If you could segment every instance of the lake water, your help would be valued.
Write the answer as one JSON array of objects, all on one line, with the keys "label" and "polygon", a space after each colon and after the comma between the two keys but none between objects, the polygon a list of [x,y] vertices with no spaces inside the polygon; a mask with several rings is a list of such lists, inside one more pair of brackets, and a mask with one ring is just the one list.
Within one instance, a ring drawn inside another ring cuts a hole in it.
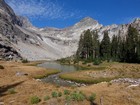
[{"label": "lake water", "polygon": [[63,72],[70,72],[84,69],[78,66],[68,65],[61,64],[56,62],[46,62],[44,63],[38,65],[38,66],[46,68],[48,68],[60,70]]},{"label": "lake water", "polygon": [[70,65],[66,65],[55,62],[47,62],[40,64],[37,66],[47,68],[60,70],[61,72],[57,74],[51,75],[46,78],[42,79],[43,82],[49,82],[57,85],[66,86],[72,86],[77,85],[77,83],[69,81],[64,80],[59,78],[59,75],[65,73],[71,72],[79,70],[81,70],[85,69],[77,66]]}]

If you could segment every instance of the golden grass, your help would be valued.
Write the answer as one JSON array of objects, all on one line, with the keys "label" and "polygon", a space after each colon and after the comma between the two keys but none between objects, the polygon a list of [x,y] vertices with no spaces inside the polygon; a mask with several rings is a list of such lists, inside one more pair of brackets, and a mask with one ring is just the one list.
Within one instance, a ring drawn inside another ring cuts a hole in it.
[{"label": "golden grass", "polygon": [[[50,69],[49,68],[47,69],[39,67],[37,67],[37,65],[42,63],[46,61],[33,61],[35,62],[30,62],[22,65],[26,65],[22,67],[24,68],[24,72],[25,70],[29,72],[29,71],[32,72],[32,77],[36,79],[41,79],[46,77],[50,75],[56,74],[60,72],[60,70]],[[22,68],[21,66],[20,68]],[[33,73],[34,72],[36,73]]]},{"label": "golden grass", "polygon": [[30,66],[37,66],[39,64],[43,63],[45,61],[31,61],[33,62],[26,63],[23,65]]},{"label": "golden grass", "polygon": [[42,74],[40,74],[33,77],[36,79],[41,79],[47,77],[47,76],[59,73],[61,72],[58,70],[47,70]]},{"label": "golden grass", "polygon": [[[140,65],[136,64],[119,63],[114,62],[112,63],[104,63],[99,66],[91,66],[91,69],[88,70],[78,71],[70,73],[61,74],[60,77],[61,78],[67,80],[69,80],[81,83],[94,84],[106,81],[107,82],[108,82],[114,79],[121,78],[140,78]],[[90,74],[94,74],[91,78]],[[107,73],[107,75],[105,78],[104,74],[106,75]],[[109,73],[109,77],[108,75]]]},{"label": "golden grass", "polygon": [[[96,98],[95,102],[98,105],[102,104],[101,103],[101,98],[104,105],[140,105],[140,100],[139,102],[140,96],[140,86],[128,88],[129,84],[125,83],[113,83],[109,86],[108,87],[108,83],[101,83],[87,86],[83,87],[78,87],[74,88],[68,87],[62,87],[60,86],[59,88],[52,84],[39,82],[34,79],[30,78],[30,76],[35,76],[44,74],[44,72],[48,71],[51,69],[46,70],[46,69],[33,66],[28,66],[21,63],[15,62],[10,62],[0,61],[0,64],[4,66],[5,70],[0,70],[0,83],[1,89],[6,88],[14,84],[19,82],[24,81],[23,83],[18,85],[19,86],[12,87],[16,90],[17,94],[13,94],[13,95],[8,94],[8,91],[2,92],[1,99],[4,103],[5,105],[9,105],[10,100],[14,100],[12,104],[15,105],[22,105],[22,104],[26,105],[30,105],[30,98],[35,95],[37,95],[42,101],[38,104],[41,105],[48,105],[52,104],[52,102],[55,104],[64,105],[66,101],[64,95],[60,98],[54,99],[56,98],[53,98],[45,102],[43,100],[46,95],[50,96],[53,91],[58,91],[62,92],[67,89],[71,91],[82,91],[86,96],[90,96],[92,92],[93,93],[96,93]],[[111,64],[110,68],[107,63],[107,69],[105,70],[114,71],[120,70],[120,73],[130,76],[130,75],[134,75],[134,77],[138,77],[140,69],[140,65],[134,64],[122,64],[118,63],[120,64]],[[89,101],[83,100],[85,101],[80,102],[76,101],[71,101],[70,104],[75,105],[90,105]],[[78,73],[73,76],[80,78],[82,76],[86,78],[85,72],[87,72],[87,69],[84,73],[84,71],[80,71],[72,73],[71,75],[75,73]],[[27,76],[17,76],[14,74],[18,71],[30,74]],[[97,72],[99,71],[90,70],[88,72]],[[90,78],[94,79],[91,76]],[[103,72],[101,71],[100,71],[98,72]],[[58,100],[62,99],[61,100],[61,101]],[[124,71],[123,73],[121,72]]]},{"label": "golden grass", "polygon": [[99,78],[95,78],[84,76],[85,75],[78,76],[78,73],[64,73],[66,74],[62,74],[59,76],[61,79],[74,81],[80,83],[92,84],[96,84],[102,82],[106,82],[104,81],[108,82],[112,80],[113,79],[119,78],[117,77],[112,77],[108,78],[110,77],[106,78],[100,77]]}]

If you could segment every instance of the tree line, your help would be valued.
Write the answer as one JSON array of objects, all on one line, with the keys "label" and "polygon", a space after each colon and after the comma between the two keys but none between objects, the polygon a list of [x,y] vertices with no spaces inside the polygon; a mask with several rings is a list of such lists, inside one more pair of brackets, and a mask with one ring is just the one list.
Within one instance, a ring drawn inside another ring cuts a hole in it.
[{"label": "tree line", "polygon": [[130,25],[128,29],[127,35],[120,35],[120,31],[118,35],[114,35],[110,40],[110,38],[107,31],[104,32],[104,35],[102,40],[101,41],[99,40],[99,36],[97,31],[92,31],[88,30],[83,33],[80,37],[80,39],[78,49],[76,53],[76,58],[79,60],[86,60],[90,61],[99,60],[106,61],[104,60],[111,61],[123,62],[134,63],[140,63],[140,38],[139,33],[136,28],[135,28]]}]

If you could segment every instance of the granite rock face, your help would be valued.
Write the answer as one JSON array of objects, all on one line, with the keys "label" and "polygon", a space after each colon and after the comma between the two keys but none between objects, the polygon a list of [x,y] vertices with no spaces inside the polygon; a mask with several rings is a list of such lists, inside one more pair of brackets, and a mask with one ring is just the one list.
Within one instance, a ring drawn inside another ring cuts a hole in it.
[{"label": "granite rock face", "polygon": [[21,55],[11,46],[11,43],[6,40],[0,39],[0,59],[8,60],[12,60],[15,59],[13,60],[22,59]]}]

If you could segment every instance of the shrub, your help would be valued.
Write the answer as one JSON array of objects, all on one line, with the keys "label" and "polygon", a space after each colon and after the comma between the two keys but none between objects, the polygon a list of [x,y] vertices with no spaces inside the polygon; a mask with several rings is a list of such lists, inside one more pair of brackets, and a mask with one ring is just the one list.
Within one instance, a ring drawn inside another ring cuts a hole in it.
[{"label": "shrub", "polygon": [[8,89],[8,93],[11,94],[15,94],[16,92],[14,88],[10,88],[12,89]]},{"label": "shrub", "polygon": [[31,100],[31,104],[36,104],[40,102],[41,100],[39,97],[35,96],[31,97],[31,98],[30,102]]},{"label": "shrub", "polygon": [[83,101],[85,99],[85,95],[81,92],[73,92],[71,95],[72,100],[77,101]]},{"label": "shrub", "polygon": [[62,92],[59,92],[58,95],[58,97],[61,97],[62,96]]},{"label": "shrub", "polygon": [[101,62],[101,60],[99,59],[95,59],[93,63],[95,65],[99,65]]},{"label": "shrub", "polygon": [[70,91],[68,90],[64,90],[64,95],[70,95]]},{"label": "shrub", "polygon": [[89,101],[92,102],[96,99],[96,95],[97,94],[93,93],[89,96]]},{"label": "shrub", "polygon": [[30,62],[26,59],[23,59],[22,62],[23,63],[27,63]]},{"label": "shrub", "polygon": [[1,65],[0,64],[0,69],[4,69],[5,68]]},{"label": "shrub", "polygon": [[50,99],[50,97],[49,96],[45,96],[44,99],[44,101],[46,101]]},{"label": "shrub", "polygon": [[52,92],[52,96],[53,98],[57,98],[58,96],[57,92]]},{"label": "shrub", "polygon": [[88,63],[86,62],[85,60],[82,64],[84,65]]},{"label": "shrub", "polygon": [[71,97],[67,95],[65,98],[66,102],[70,102],[71,101]]}]

